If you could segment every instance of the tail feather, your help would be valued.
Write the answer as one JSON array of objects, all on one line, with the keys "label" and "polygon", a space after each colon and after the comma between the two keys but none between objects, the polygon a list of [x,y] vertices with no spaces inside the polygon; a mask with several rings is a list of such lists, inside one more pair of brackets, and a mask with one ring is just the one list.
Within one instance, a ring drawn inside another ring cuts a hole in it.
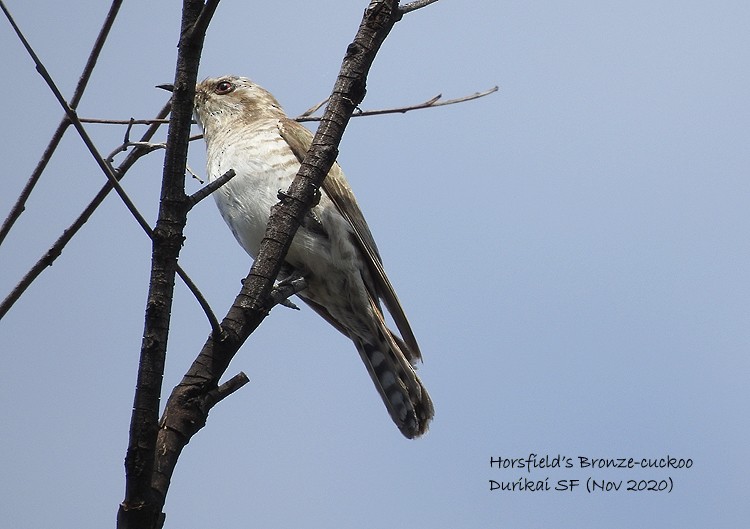
[{"label": "tail feather", "polygon": [[369,343],[356,338],[354,342],[367,369],[390,415],[402,434],[408,438],[415,438],[426,432],[429,422],[434,414],[433,404],[425,388],[419,379],[407,357],[389,331],[379,333],[377,343]]},{"label": "tail feather", "polygon": [[[334,314],[341,314],[341,311],[332,313],[328,307],[309,297],[310,287],[306,290],[298,294],[305,302],[334,327],[353,341],[391,417],[403,435],[409,438],[415,438],[425,433],[434,414],[433,404],[425,388],[416,374],[414,366],[421,358],[419,352],[408,345],[408,341],[401,338],[387,327],[382,310],[373,296],[368,296],[369,308],[358,311],[350,310],[348,315],[359,314],[368,316],[358,325],[345,325]],[[415,339],[410,340],[416,345]]]}]

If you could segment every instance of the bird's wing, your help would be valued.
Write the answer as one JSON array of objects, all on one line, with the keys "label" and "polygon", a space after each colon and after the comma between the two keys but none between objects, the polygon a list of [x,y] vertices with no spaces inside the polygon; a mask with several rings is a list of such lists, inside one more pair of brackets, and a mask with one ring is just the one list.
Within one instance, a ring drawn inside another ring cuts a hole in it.
[{"label": "bird's wing", "polygon": [[[322,185],[322,190],[332,201],[341,215],[349,222],[355,234],[358,243],[366,259],[375,284],[375,296],[382,299],[388,311],[391,315],[410,353],[411,361],[421,359],[421,354],[415,337],[395,292],[385,272],[376,244],[362,213],[339,165],[334,163]],[[313,134],[297,122],[287,118],[279,120],[278,125],[280,133],[301,163],[312,143]]]}]

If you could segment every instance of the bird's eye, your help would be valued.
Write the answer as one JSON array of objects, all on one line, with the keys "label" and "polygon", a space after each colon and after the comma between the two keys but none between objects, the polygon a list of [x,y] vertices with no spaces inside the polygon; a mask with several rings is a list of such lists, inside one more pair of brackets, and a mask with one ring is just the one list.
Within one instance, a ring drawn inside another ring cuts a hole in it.
[{"label": "bird's eye", "polygon": [[234,85],[229,81],[223,80],[225,81],[220,81],[216,84],[215,88],[215,92],[220,95],[226,94],[234,90]]}]

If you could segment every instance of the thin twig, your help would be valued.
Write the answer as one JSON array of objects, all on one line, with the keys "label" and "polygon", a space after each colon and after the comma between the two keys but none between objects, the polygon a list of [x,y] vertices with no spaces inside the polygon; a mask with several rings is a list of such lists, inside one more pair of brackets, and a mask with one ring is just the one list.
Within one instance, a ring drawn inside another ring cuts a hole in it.
[{"label": "thin twig", "polygon": [[330,96],[323,100],[318,103],[314,105],[304,112],[299,116],[300,118],[305,117],[311,116],[313,114],[329,101],[330,97]]},{"label": "thin twig", "polygon": [[207,414],[212,407],[235,392],[240,389],[249,382],[249,379],[244,372],[240,372],[213,390],[209,391],[201,403]]},{"label": "thin twig", "polygon": [[222,329],[218,320],[208,302],[192,280],[178,263],[176,266],[176,273],[182,280],[196,299],[207,317],[211,326],[213,335],[217,337],[221,335]]},{"label": "thin twig", "polygon": [[[357,110],[351,117],[363,117],[375,115],[395,114],[399,113],[402,114],[410,111],[445,106],[469,101],[481,98],[496,92],[500,89],[497,85],[492,88],[468,95],[450,99],[442,99],[442,94],[437,95],[421,103],[399,107],[370,110]],[[91,118],[79,118],[82,123],[125,125],[129,125],[130,123],[139,124],[168,123],[170,119],[160,119],[126,120]],[[329,99],[326,99],[312,107],[293,119],[299,122],[308,122],[321,121],[321,117],[314,116],[310,115],[320,109]],[[198,134],[190,137],[191,141],[201,139],[202,135]]]},{"label": "thin twig", "polygon": [[[58,146],[70,123],[67,117],[64,117],[58,126],[44,152],[10,212],[0,228],[0,246],[16,221],[25,209],[25,204],[39,179],[52,155]],[[122,0],[114,0],[90,53],[86,64],[80,77],[70,103],[73,108],[77,107],[82,97],[95,65],[122,3]],[[20,37],[20,32],[13,18],[2,0],[0,0],[0,7],[16,32]]]},{"label": "thin twig", "polygon": [[[120,184],[115,172],[107,161],[101,155],[78,118],[75,110],[66,100],[54,82],[49,73],[17,25],[10,19],[13,26],[19,38],[36,65],[37,71],[43,78],[64,110],[70,123],[74,126],[90,152],[101,169],[107,177],[111,186],[117,193],[132,215],[149,237],[153,240],[154,233],[150,226]],[[214,332],[218,334],[221,330],[217,319],[206,300],[187,274],[178,265],[175,270],[196,298],[206,314]],[[10,15],[2,3],[2,7],[9,19]],[[133,120],[128,120],[129,127],[133,125]],[[52,255],[52,262],[58,255]]]},{"label": "thin twig", "polygon": [[[53,245],[36,263],[0,304],[0,320],[47,266],[51,266],[56,259],[60,256],[65,246],[85,223],[113,188],[109,180],[74,222],[71,226],[66,229]],[[162,146],[158,144],[150,144],[150,140],[164,120],[156,119],[138,142],[129,142],[134,148],[126,159],[116,168],[111,168],[117,179],[122,179],[129,168],[141,157]],[[178,264],[177,273],[202,308],[208,320],[214,334],[218,336],[222,330],[218,320],[205,297],[186,272]],[[145,232],[153,241],[153,232],[150,226],[141,224]],[[163,117],[169,113],[170,104],[167,104],[158,115]]]},{"label": "thin twig", "polygon": [[130,143],[130,134],[134,124],[134,122],[133,124],[134,118],[130,118],[128,125],[125,132],[123,143],[126,144]]},{"label": "thin twig", "polygon": [[26,50],[36,65],[37,71],[43,78],[65,112],[68,119],[77,131],[79,135],[101,169],[106,175],[113,187],[132,215],[145,231],[149,231],[150,227],[119,183],[114,173],[99,152],[77,116],[76,110],[68,103],[45,67],[17,25],[13,21],[13,27]]},{"label": "thin twig", "polygon": [[208,0],[204,6],[194,24],[190,29],[186,39],[193,40],[195,35],[204,35],[209,24],[219,4],[219,0]]},{"label": "thin twig", "polygon": [[196,180],[202,185],[206,182],[205,181],[197,175],[195,171],[193,171],[189,164],[186,163],[186,172],[191,175],[192,178]]},{"label": "thin twig", "polygon": [[191,195],[188,199],[190,208],[194,207],[198,203],[233,178],[236,174],[233,169],[229,169],[228,171],[218,178]]},{"label": "thin twig", "polygon": [[138,141],[136,142],[129,142],[129,141],[119,146],[111,152],[109,154],[104,160],[110,165],[114,162],[116,155],[122,152],[126,152],[128,148],[135,147],[142,149],[145,155],[155,150],[166,148],[166,143],[154,143]]},{"label": "thin twig", "polygon": [[82,123],[101,124],[127,125],[131,124],[138,125],[149,125],[155,123],[168,124],[170,120],[168,118],[158,119],[135,119],[121,120],[111,119],[91,118],[79,117],[79,119]]},{"label": "thin twig", "polygon": [[73,95],[71,98],[70,103],[73,108],[77,108],[81,98],[90,79],[91,75],[111,29],[113,25],[123,0],[114,0],[107,15],[106,16],[88,59],[79,80]]},{"label": "thin twig", "polygon": [[70,123],[66,118],[63,119],[54,133],[27,182],[18,197],[13,207],[0,228],[0,246],[16,221],[25,210],[25,205],[29,197],[61,140]]},{"label": "thin twig", "polygon": [[[51,247],[35,264],[0,304],[0,320],[46,267],[52,265],[56,258],[60,255],[67,244],[75,235],[109,194],[112,189],[111,183],[107,181],[101,189],[73,223],[67,228]],[[135,147],[114,171],[118,179],[122,179],[126,173],[140,157],[148,153],[148,150]],[[147,130],[141,138],[141,142],[148,142],[156,133],[161,124],[155,122]],[[170,106],[169,104],[162,108],[158,116],[166,116],[169,112]]]},{"label": "thin twig", "polygon": [[[351,117],[359,117],[399,113],[403,114],[410,111],[450,105],[478,99],[498,91],[500,87],[496,87],[469,95],[447,100],[441,100],[442,95],[440,94],[422,103],[407,106],[383,109],[375,110],[357,110]],[[294,119],[299,122],[316,121],[320,121],[321,117],[307,116],[303,115]]]},{"label": "thin twig", "polygon": [[403,6],[399,7],[399,11],[402,15],[416,10],[436,2],[439,0],[417,0],[407,4]]}]

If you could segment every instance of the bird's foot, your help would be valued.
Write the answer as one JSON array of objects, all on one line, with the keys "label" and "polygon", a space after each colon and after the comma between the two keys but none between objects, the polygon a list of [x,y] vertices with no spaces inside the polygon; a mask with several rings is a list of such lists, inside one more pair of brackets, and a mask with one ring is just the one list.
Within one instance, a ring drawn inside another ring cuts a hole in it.
[{"label": "bird's foot", "polygon": [[303,290],[307,287],[307,282],[301,273],[295,269],[282,269],[281,274],[286,276],[276,284],[270,295],[272,306],[279,304],[292,309],[299,310],[298,306],[288,299],[289,297]]}]

